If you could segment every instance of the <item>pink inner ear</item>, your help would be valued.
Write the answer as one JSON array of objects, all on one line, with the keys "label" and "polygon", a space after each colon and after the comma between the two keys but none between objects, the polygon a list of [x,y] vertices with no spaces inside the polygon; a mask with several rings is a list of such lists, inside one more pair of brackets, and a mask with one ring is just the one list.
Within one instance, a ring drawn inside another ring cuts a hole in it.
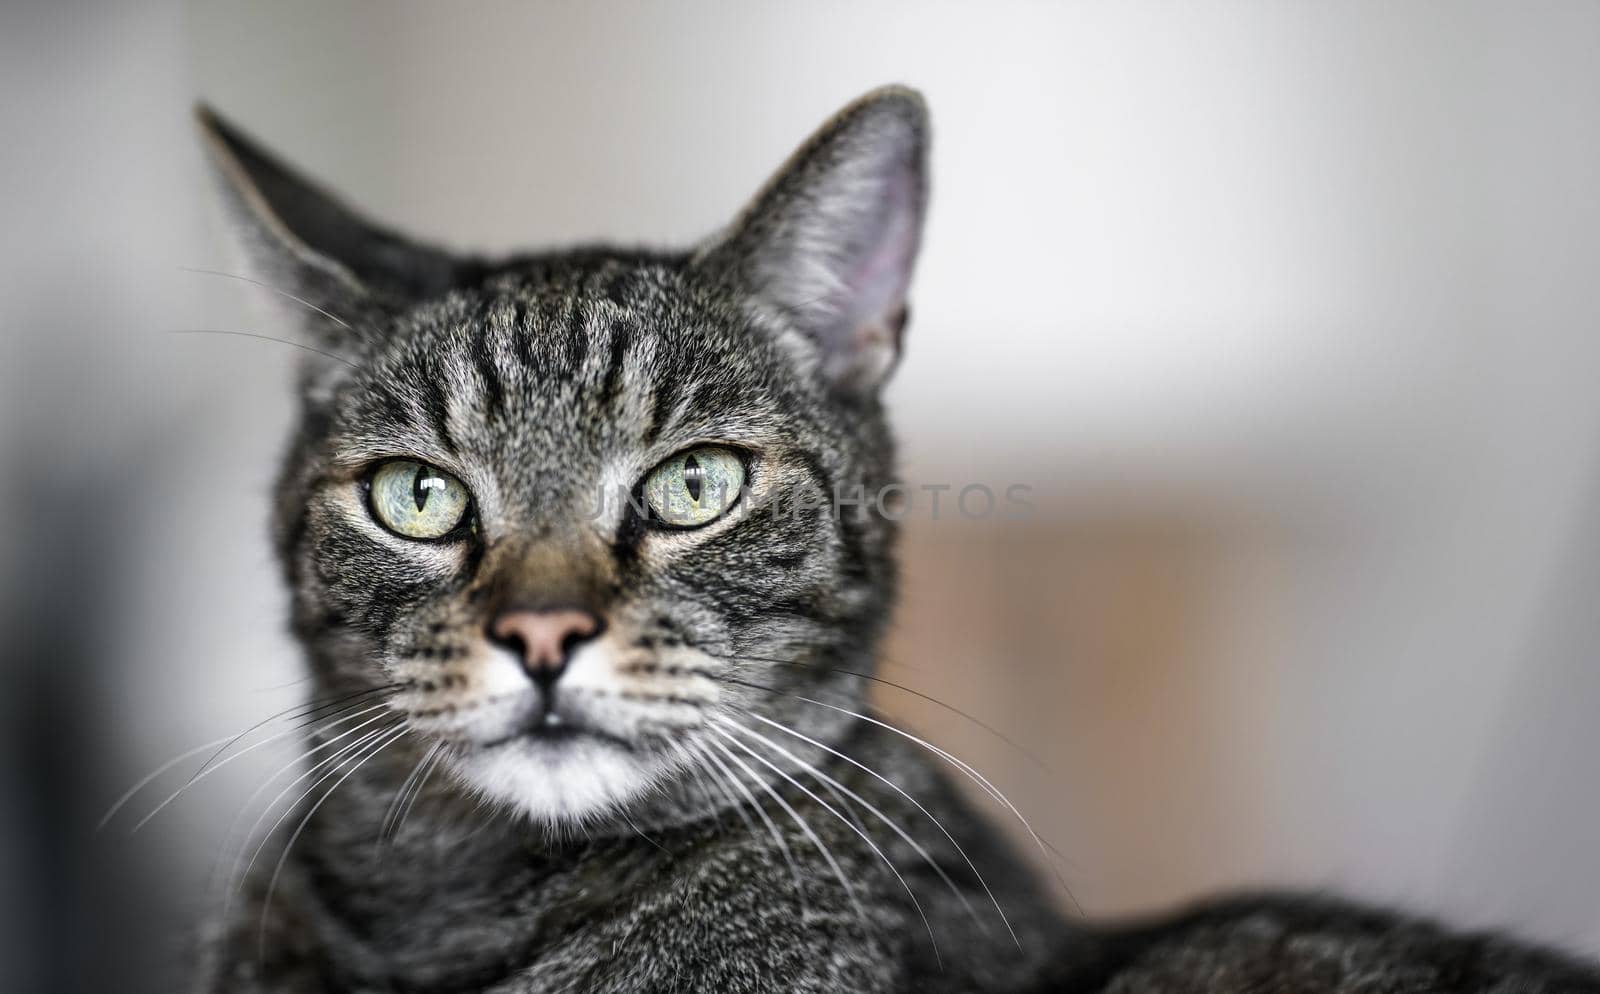
[{"label": "pink inner ear", "polygon": [[729,239],[715,243],[707,263],[737,275],[746,290],[783,314],[815,349],[807,361],[820,361],[820,374],[852,389],[871,390],[893,365],[921,231],[924,194],[925,122],[919,101],[885,98],[856,107],[801,148],[800,157],[772,182]]},{"label": "pink inner ear", "polygon": [[902,174],[897,174],[883,185],[882,200],[876,205],[881,228],[843,280],[848,298],[840,308],[841,326],[837,330],[847,348],[870,346],[875,338],[892,347],[891,327],[904,305],[919,236],[916,211],[909,178]]}]

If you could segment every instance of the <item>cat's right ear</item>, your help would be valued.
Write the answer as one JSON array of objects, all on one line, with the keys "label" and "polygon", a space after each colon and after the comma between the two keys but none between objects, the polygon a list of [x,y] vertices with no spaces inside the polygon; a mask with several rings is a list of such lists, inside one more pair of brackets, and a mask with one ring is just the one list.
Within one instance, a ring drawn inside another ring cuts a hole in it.
[{"label": "cat's right ear", "polygon": [[313,182],[301,176],[207,106],[199,104],[195,111],[197,126],[223,202],[256,279],[315,307],[297,310],[302,326],[323,343],[353,349],[359,344],[347,339],[354,324],[370,324],[376,317],[447,290],[457,281],[459,262],[444,252],[418,243],[369,222]]},{"label": "cat's right ear", "polygon": [[691,264],[739,290],[780,329],[780,341],[793,341],[786,332],[796,332],[807,345],[797,350],[842,395],[858,397],[875,393],[898,359],[908,312],[907,296],[920,240],[927,197],[928,118],[922,97],[913,90],[892,85],[865,95],[846,107],[801,146],[731,227],[697,251]]}]

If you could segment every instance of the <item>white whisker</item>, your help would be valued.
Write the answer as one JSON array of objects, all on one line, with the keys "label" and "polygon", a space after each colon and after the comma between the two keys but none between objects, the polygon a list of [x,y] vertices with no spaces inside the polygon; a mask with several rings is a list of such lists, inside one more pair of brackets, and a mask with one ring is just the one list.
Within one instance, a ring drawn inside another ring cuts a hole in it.
[{"label": "white whisker", "polygon": [[[712,742],[713,746],[728,760],[738,765],[747,776],[779,804],[823,857],[845,891],[858,916],[864,921],[868,920],[852,885],[826,845],[802,816],[769,784],[750,766],[720,743]],[[724,736],[738,745],[742,745],[728,736]]]},{"label": "white whisker", "polygon": [[[710,747],[716,743],[704,743],[700,746],[705,757],[713,763],[716,771],[720,771],[724,783],[732,786],[754,810],[773,838],[790,870],[795,882],[797,894],[803,905],[806,901],[803,879],[788,843],[767,812],[745,785]],[[738,805],[741,814],[744,808]],[[751,830],[754,835],[753,824]]]},{"label": "white whisker", "polygon": [[406,800],[412,787],[424,768],[443,745],[443,742],[437,742],[420,758],[397,790],[385,813],[375,844],[380,847],[385,840],[392,837],[390,830]]},{"label": "white whisker", "polygon": [[[200,781],[224,768],[230,763],[252,752],[299,732],[302,728],[294,727],[275,734],[236,752],[217,762],[209,768],[196,773],[190,780],[173,792],[135,825],[131,831],[137,832],[186,791]],[[380,703],[341,719],[337,723],[387,707],[386,703]]]},{"label": "white whisker", "polygon": [[988,896],[1019,949],[1020,942],[1008,918],[993,892],[967,853],[942,823],[913,796],[897,784],[843,752],[831,747],[782,724],[753,712],[745,712],[748,716],[819,748],[860,769],[898,793],[935,824],[963,859]]},{"label": "white whisker", "polygon": [[360,337],[367,344],[372,344],[364,332],[338,316],[301,297],[263,281],[242,275],[209,269],[179,266],[179,271],[233,279],[259,287],[297,303],[323,316]]},{"label": "white whisker", "polygon": [[[231,886],[232,878],[247,851],[250,838],[283,795],[278,795],[263,811],[234,851],[233,842],[245,817],[251,810],[259,797],[287,772],[300,763],[346,736],[341,735],[299,753],[260,782],[240,806],[232,818],[222,840],[213,872],[211,884],[213,888]],[[312,734],[323,734],[340,725],[363,717],[377,708],[370,708],[331,720],[312,730]],[[347,731],[352,733],[379,719],[373,718]],[[231,867],[224,880],[224,866]]]},{"label": "white whisker", "polygon": [[1063,889],[1070,898],[1071,892],[1054,861],[1050,859],[1049,851],[1043,840],[1012,802],[978,771],[946,750],[913,734],[888,723],[848,709],[799,695],[790,695],[799,700],[848,715],[882,728],[907,739],[940,757],[961,771],[995,800],[1007,808],[1028,833],[1051,868]]},{"label": "white whisker", "polygon": [[263,900],[260,913],[261,919],[258,932],[258,955],[264,960],[266,926],[270,921],[270,906],[278,882],[293,846],[323,803],[347,780],[368,761],[388,746],[408,733],[409,729],[401,722],[379,735],[388,735],[353,763],[347,771],[312,805],[289,838],[276,864]]},{"label": "white whisker", "polygon": [[158,767],[135,783],[112,804],[96,825],[96,832],[103,830],[112,818],[145,787],[184,761],[233,740],[234,736],[228,735],[195,747],[174,757]]},{"label": "white whisker", "polygon": [[902,839],[936,872],[980,928],[982,924],[965,894],[927,850],[896,822],[879,809],[850,788],[782,746],[757,732],[729,719],[716,716],[715,721],[733,728],[763,744],[805,771],[820,782],[840,792],[865,809]]},{"label": "white whisker", "polygon": [[440,741],[427,758],[427,765],[414,787],[410,796],[390,832],[390,840],[397,839],[404,824],[420,798],[428,780],[438,765],[438,762],[448,747],[447,743]]},{"label": "white whisker", "polygon": [[[726,831],[726,823],[723,817],[724,802],[730,797],[725,788],[715,789],[708,773],[704,759],[691,749],[688,743],[681,743],[678,750],[689,760],[683,766],[693,779],[694,785],[717,821],[719,830]],[[741,810],[740,815],[749,828],[748,816]]]},{"label": "white whisker", "polygon": [[[323,768],[342,759],[395,726],[389,725],[366,733],[354,742],[343,747],[303,772],[281,790],[263,810],[244,837],[230,877],[229,897],[243,885],[267,841],[293,810],[322,780],[317,781],[289,806],[267,832],[262,835],[248,864],[241,869],[245,851],[265,820],[289,792]],[[384,715],[378,715],[297,757],[294,762],[298,762],[375,722],[383,719]],[[282,770],[267,782],[269,783],[281,774]]]},{"label": "white whisker", "polygon": [[[315,700],[298,704],[260,720],[235,735],[202,764],[190,778],[190,783],[199,778],[212,764],[221,755],[236,742],[246,737],[258,729],[287,715],[291,718],[304,718],[323,710],[334,708],[333,714],[348,709],[338,707],[347,702],[355,702],[360,698],[390,690],[396,685],[390,684],[382,687],[373,688],[327,700]],[[350,703],[348,707],[357,707],[358,703]],[[290,712],[300,712],[291,716]],[[315,723],[320,717],[309,723]]]},{"label": "white whisker", "polygon": [[[727,807],[733,809],[752,837],[756,835],[755,824],[738,796],[733,792],[711,764],[711,758],[698,743],[692,741],[685,744],[685,748],[696,761],[698,773],[703,774],[704,780],[714,787]],[[716,804],[716,800],[712,798],[711,803]]]},{"label": "white whisker", "polygon": [[942,970],[942,960],[932,928],[927,916],[913,890],[900,872],[870,837],[847,818],[785,771],[762,756],[746,744],[719,729],[712,730],[740,748],[791,784],[857,834],[894,874],[905,890],[925,924],[936,960]]}]

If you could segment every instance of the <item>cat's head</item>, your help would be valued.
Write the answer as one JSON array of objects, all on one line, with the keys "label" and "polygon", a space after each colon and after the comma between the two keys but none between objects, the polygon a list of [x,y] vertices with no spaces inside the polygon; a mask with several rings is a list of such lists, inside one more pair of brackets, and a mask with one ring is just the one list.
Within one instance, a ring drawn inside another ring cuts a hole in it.
[{"label": "cat's head", "polygon": [[892,481],[892,451],[876,393],[897,358],[925,202],[926,114],[916,93],[892,87],[852,103],[803,145],[730,227],[688,253],[582,250],[486,262],[428,247],[366,222],[206,110],[200,116],[204,140],[257,277],[287,296],[302,343],[314,347],[303,372],[304,413],[276,494],[280,549],[293,592],[294,618],[326,695],[389,687],[382,695],[422,743],[441,742],[459,780],[548,824],[584,822],[648,795],[680,791],[695,764],[713,763],[740,777],[762,766],[734,743],[751,727],[803,753],[810,745],[751,717],[756,714],[818,741],[836,740],[863,696],[858,671],[869,665],[891,598],[893,525],[876,499]]}]

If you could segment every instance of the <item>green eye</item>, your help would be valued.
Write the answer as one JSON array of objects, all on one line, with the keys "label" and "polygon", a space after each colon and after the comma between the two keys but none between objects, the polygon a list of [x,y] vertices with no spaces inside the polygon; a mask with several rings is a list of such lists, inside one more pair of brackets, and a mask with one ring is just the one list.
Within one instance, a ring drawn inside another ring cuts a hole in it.
[{"label": "green eye", "polygon": [[465,486],[455,478],[429,465],[408,460],[392,460],[379,467],[371,480],[370,501],[372,513],[382,525],[402,536],[415,539],[435,539],[447,535],[457,527],[466,512],[469,496]]},{"label": "green eye", "polygon": [[670,458],[651,471],[644,484],[644,495],[652,514],[663,523],[674,527],[687,528],[705,524],[721,516],[737,501],[745,480],[744,461],[732,450],[717,446],[703,446]]}]

